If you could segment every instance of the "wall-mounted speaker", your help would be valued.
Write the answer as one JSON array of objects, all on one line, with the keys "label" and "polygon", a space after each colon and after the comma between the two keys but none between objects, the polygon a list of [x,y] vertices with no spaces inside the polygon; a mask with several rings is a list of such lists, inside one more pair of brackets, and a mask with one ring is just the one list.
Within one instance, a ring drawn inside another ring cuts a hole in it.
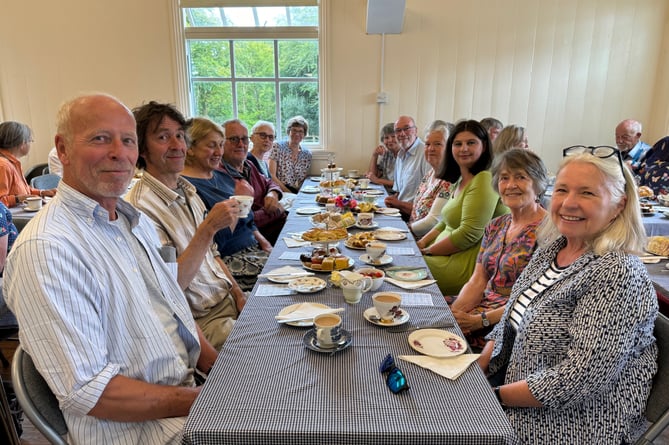
[{"label": "wall-mounted speaker", "polygon": [[366,34],[399,34],[402,30],[406,0],[367,0],[367,9]]}]

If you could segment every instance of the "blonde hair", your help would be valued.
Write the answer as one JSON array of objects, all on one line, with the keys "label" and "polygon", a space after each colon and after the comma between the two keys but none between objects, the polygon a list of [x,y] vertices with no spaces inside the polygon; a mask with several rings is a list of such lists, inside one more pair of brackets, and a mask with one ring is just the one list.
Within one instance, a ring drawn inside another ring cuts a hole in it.
[{"label": "blonde hair", "polygon": [[[624,166],[621,173],[621,166],[615,155],[608,158],[600,158],[588,153],[582,153],[566,156],[562,161],[558,170],[558,174],[568,165],[572,163],[582,163],[594,165],[602,174],[613,203],[618,204],[625,200],[624,207],[618,216],[596,236],[587,242],[587,248],[597,255],[602,255],[614,251],[622,251],[629,254],[637,254],[642,252],[646,244],[646,234],[642,219],[636,187],[633,177],[628,168]],[[551,218],[545,218],[537,233],[537,238],[540,245],[547,245],[562,236]]]}]

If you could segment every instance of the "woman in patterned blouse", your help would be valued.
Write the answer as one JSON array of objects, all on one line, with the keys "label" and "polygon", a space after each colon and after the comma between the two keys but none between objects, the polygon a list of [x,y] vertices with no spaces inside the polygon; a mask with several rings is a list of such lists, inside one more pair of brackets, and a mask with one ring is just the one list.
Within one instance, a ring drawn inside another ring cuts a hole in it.
[{"label": "woman in patterned blouse", "polygon": [[451,183],[437,177],[446,149],[446,142],[449,136],[448,123],[441,121],[435,121],[428,129],[425,141],[425,148],[424,152],[425,158],[432,168],[422,179],[411,208],[404,211],[410,214],[409,227],[416,237],[421,237],[431,230],[439,220],[442,209],[450,196],[450,189]]},{"label": "woman in patterned blouse", "polygon": [[655,292],[645,267],[635,254],[643,250],[645,238],[633,176],[623,164],[618,150],[611,147],[571,147],[564,150],[565,157],[557,175],[548,218],[539,228],[538,239],[539,247],[514,285],[503,317],[491,333],[479,361],[493,383],[503,383],[494,390],[521,442],[531,444],[611,444],[632,443],[643,425],[646,402],[657,366],[657,351],[653,330],[658,310]]},{"label": "woman in patterned blouse", "polygon": [[308,133],[308,122],[301,116],[297,116],[288,120],[287,125],[287,133],[289,137],[288,141],[276,143],[270,155],[269,163],[269,167],[272,179],[279,185],[284,192],[297,193],[308,174],[311,167],[312,155],[310,151],[302,147],[301,143]]},{"label": "woman in patterned blouse", "polygon": [[457,297],[445,297],[449,302],[457,322],[465,334],[472,348],[481,349],[485,344],[484,337],[501,318],[512,287],[518,277],[529,261],[536,247],[536,230],[546,213],[540,202],[548,183],[547,170],[542,160],[534,153],[527,150],[515,148],[505,152],[495,157],[492,169],[493,178],[492,184],[511,213],[499,217],[491,221],[486,228],[474,272]]}]

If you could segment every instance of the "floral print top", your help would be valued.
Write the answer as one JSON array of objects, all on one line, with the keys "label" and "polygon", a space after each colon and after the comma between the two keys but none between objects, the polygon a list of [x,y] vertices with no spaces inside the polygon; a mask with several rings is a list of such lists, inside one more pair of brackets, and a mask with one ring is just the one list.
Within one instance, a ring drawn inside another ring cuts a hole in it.
[{"label": "floral print top", "polygon": [[279,143],[276,143],[270,154],[270,159],[275,161],[277,165],[276,172],[277,178],[284,184],[290,188],[294,188],[296,191],[299,190],[308,174],[311,167],[312,157],[312,152],[301,147],[296,162],[292,161],[292,153],[287,140]]},{"label": "floral print top", "polygon": [[441,198],[448,199],[450,196],[451,183],[435,177],[436,175],[433,169],[423,177],[414,200],[409,225],[414,222],[422,219],[428,215],[436,198]]}]

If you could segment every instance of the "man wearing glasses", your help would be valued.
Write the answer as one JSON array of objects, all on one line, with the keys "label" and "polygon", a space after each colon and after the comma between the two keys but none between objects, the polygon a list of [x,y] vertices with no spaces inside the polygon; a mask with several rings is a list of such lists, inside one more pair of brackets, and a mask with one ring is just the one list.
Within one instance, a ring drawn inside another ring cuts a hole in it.
[{"label": "man wearing glasses", "polygon": [[[279,201],[282,196],[281,188],[273,181],[262,175],[252,162],[247,159],[249,139],[246,125],[237,119],[225,121],[222,125],[226,135],[221,163],[222,169],[237,181],[247,181],[253,189],[253,195],[254,199],[252,207],[255,225],[263,236],[274,246],[286,220],[287,213]],[[269,142],[270,138],[266,136],[265,140]]]},{"label": "man wearing glasses", "polygon": [[424,156],[425,145],[417,136],[417,131],[414,119],[409,116],[400,116],[394,126],[397,141],[400,147],[396,160],[393,190],[395,193],[385,199],[386,206],[399,209],[404,219],[408,220],[416,193],[422,179],[431,168]]},{"label": "man wearing glasses", "polygon": [[642,126],[640,122],[632,119],[625,119],[616,126],[615,133],[616,144],[622,155],[624,160],[635,173],[639,171],[651,146],[640,140],[642,133]]}]

